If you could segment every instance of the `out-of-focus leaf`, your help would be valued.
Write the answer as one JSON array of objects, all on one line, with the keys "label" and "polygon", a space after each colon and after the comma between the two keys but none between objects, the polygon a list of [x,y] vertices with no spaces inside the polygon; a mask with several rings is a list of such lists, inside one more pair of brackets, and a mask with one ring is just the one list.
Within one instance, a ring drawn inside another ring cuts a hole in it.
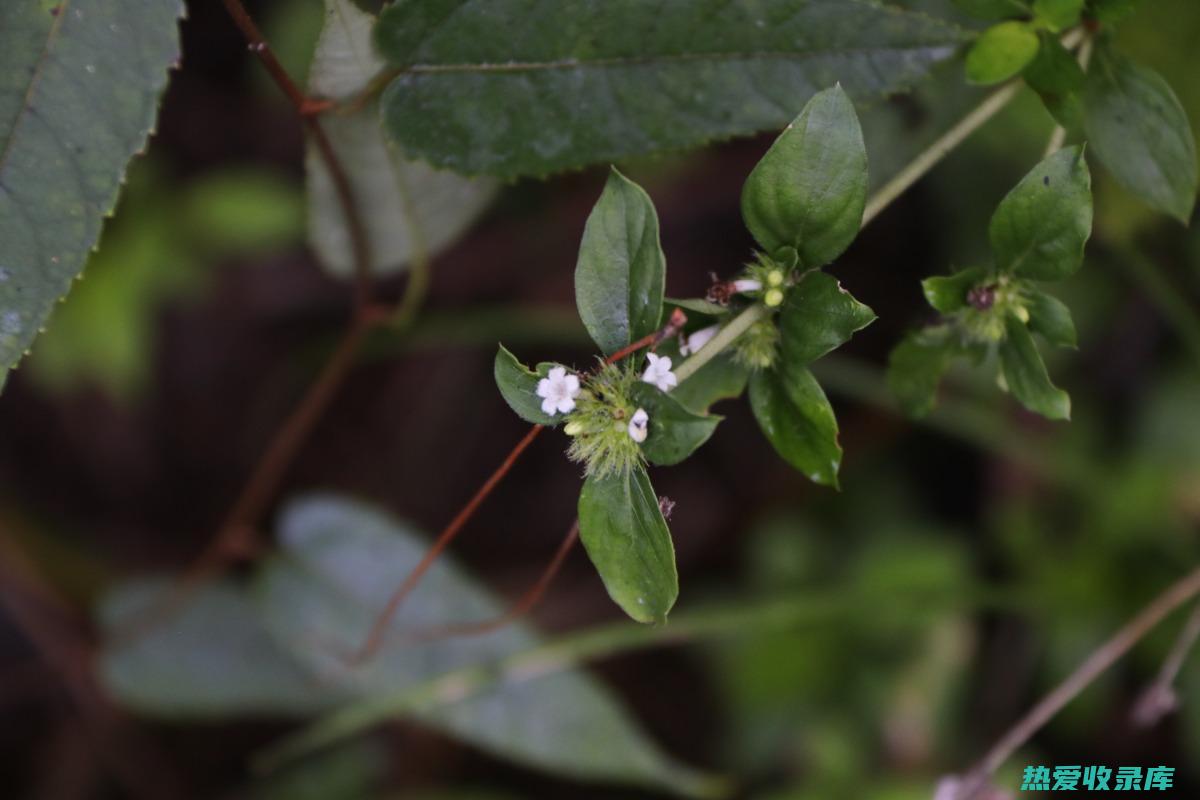
[{"label": "out-of-focus leaf", "polygon": [[1052,384],[1040,355],[1026,325],[1010,314],[1006,319],[1006,338],[1000,345],[999,350],[1004,379],[1012,395],[1028,409],[1052,420],[1066,420],[1070,418],[1070,399],[1067,393]]},{"label": "out-of-focus leaf", "polygon": [[[321,123],[346,172],[364,220],[374,275],[398,272],[415,259],[431,257],[457,239],[488,205],[499,186],[491,179],[467,179],[407,157],[402,149],[388,142],[379,126],[377,101],[370,101],[351,113],[332,113],[321,116]],[[385,65],[373,50],[370,34],[374,19],[347,0],[326,0],[325,22],[313,61],[309,86],[311,94],[345,103],[353,103]],[[349,229],[331,177],[314,144],[309,141],[306,158],[310,240],[322,263],[333,273],[344,276],[352,274],[354,262]]]},{"label": "out-of-focus leaf", "polygon": [[1034,0],[1033,7],[1035,20],[1043,24],[1051,30],[1057,32],[1076,25],[1079,21],[1084,5],[1084,0]]},{"label": "out-of-focus leaf", "polygon": [[466,174],[535,175],[703,144],[708,141],[782,127],[814,92],[840,81],[851,95],[865,97],[891,94],[918,81],[932,65],[949,57],[966,36],[959,28],[928,16],[858,0],[701,0],[697,2],[656,4],[633,0],[575,0],[540,5],[534,12],[526,0],[403,0],[386,9],[375,32],[380,50],[399,72],[383,96],[384,121],[393,136],[414,154]]},{"label": "out-of-focus leaf", "polygon": [[1022,277],[1046,281],[1060,280],[1074,273],[1082,263],[1083,251],[1092,229],[1092,202],[1090,174],[1080,146],[1061,149],[1034,167],[1000,203],[990,222],[989,233],[998,269]]},{"label": "out-of-focus leaf", "polygon": [[722,417],[693,412],[680,403],[673,392],[669,394],[660,391],[657,387],[645,382],[636,382],[631,395],[636,405],[644,409],[649,416],[648,436],[640,448],[650,463],[663,466],[673,465],[682,462],[711,437]]},{"label": "out-of-focus leaf", "polygon": [[177,24],[183,4],[174,0],[147,4],[128,0],[82,0],[68,5],[26,1],[0,3],[0,187],[0,376],[16,364],[83,267],[100,234],[102,219],[113,207],[128,161],[145,146],[156,116],[159,97],[167,81],[167,69],[179,56]]},{"label": "out-of-focus leaf", "polygon": [[967,268],[948,276],[933,276],[922,281],[922,289],[927,302],[935,309],[944,314],[949,314],[968,306],[968,292],[986,278],[990,271],[982,267]]},{"label": "out-of-focus leaf", "polygon": [[988,85],[1001,82],[1017,75],[1035,59],[1039,48],[1039,38],[1027,23],[1016,21],[1009,21],[997,24],[985,31],[971,47],[966,60],[966,73],[968,80],[975,84]]},{"label": "out-of-focus leaf", "polygon": [[503,397],[513,411],[523,419],[531,423],[552,426],[559,424],[563,418],[546,414],[541,409],[542,399],[536,393],[538,382],[545,377],[554,364],[547,362],[540,363],[535,371],[524,367],[509,350],[500,344],[494,363],[494,379]]},{"label": "out-of-focus leaf", "polygon": [[1189,221],[1196,198],[1198,173],[1195,139],[1187,115],[1172,89],[1157,72],[1135,63],[1116,52],[1107,42],[1101,41],[1087,76],[1084,91],[1084,127],[1089,145],[1120,184],[1147,204],[1176,218],[1185,224]]},{"label": "out-of-focus leaf", "polygon": [[929,413],[935,405],[937,389],[942,377],[949,368],[954,359],[965,352],[956,333],[949,325],[927,327],[909,334],[890,353],[887,377],[889,387],[906,413],[914,417],[920,417]]},{"label": "out-of-focus leaf", "polygon": [[633,620],[645,623],[664,623],[678,596],[678,581],[672,540],[655,492],[643,467],[637,466],[628,473],[602,477],[591,476],[585,481],[578,503],[580,537],[610,596]]},{"label": "out-of-focus leaf", "polygon": [[749,397],[752,409],[761,429],[781,457],[815,483],[837,487],[842,450],[838,442],[838,428],[832,407],[812,373],[803,367],[784,364],[781,369],[763,370],[752,374],[749,384]]},{"label": "out-of-focus leaf", "polygon": [[582,320],[590,335],[604,353],[610,354],[657,330],[662,313],[666,264],[659,240],[658,218],[652,201],[643,189],[613,168],[610,173],[604,190],[588,218],[580,247],[575,274],[576,303]]},{"label": "out-of-focus leaf", "polygon": [[192,183],[183,197],[180,211],[182,230],[192,245],[216,256],[272,251],[301,241],[304,228],[304,207],[298,185],[278,174],[262,169],[234,169],[210,173]]},{"label": "out-of-focus leaf", "polygon": [[970,15],[983,19],[1000,20],[1029,13],[1030,9],[1028,3],[1017,0],[952,0],[954,4]]},{"label": "out-of-focus leaf", "polygon": [[[358,650],[400,577],[418,564],[428,544],[406,527],[358,503],[322,495],[292,504],[283,515],[280,536],[285,556],[270,562],[262,578],[259,595],[261,612],[272,635],[317,674],[360,695],[356,702],[370,704],[372,695],[392,694],[408,685],[415,686],[456,668],[485,663],[531,648],[537,640],[527,626],[516,622],[486,634],[445,638],[424,644],[404,637],[405,632],[428,631],[448,624],[495,618],[503,609],[495,599],[444,559],[435,563],[414,593],[401,606],[379,653],[363,665],[350,666],[344,656]],[[434,700],[416,716],[420,721],[497,755],[572,778],[639,784],[682,793],[694,792],[703,778],[664,756],[605,689],[578,670],[568,670],[509,684],[501,683],[461,701]]]},{"label": "out-of-focus leaf", "polygon": [[386,781],[390,757],[381,742],[365,740],[354,742],[315,756],[277,775],[272,775],[251,787],[250,796],[254,800],[366,800],[378,796],[378,789]]},{"label": "out-of-focus leaf", "polygon": [[1071,130],[1082,127],[1082,102],[1079,94],[1085,79],[1084,73],[1075,56],[1065,48],[1057,37],[1044,32],[1040,37],[1041,44],[1037,56],[1024,71],[1023,77],[1027,84],[1039,94],[1046,108],[1059,124]]},{"label": "out-of-focus leaf", "polygon": [[1049,344],[1073,348],[1077,346],[1077,334],[1070,310],[1062,301],[1044,292],[1035,290],[1025,300],[1025,308],[1029,315],[1028,328],[1034,333],[1040,334]]},{"label": "out-of-focus leaf", "polygon": [[789,365],[806,366],[840,346],[876,319],[874,312],[843,289],[836,279],[822,272],[809,272],[788,294],[779,316],[782,356]]},{"label": "out-of-focus leaf", "polygon": [[1100,22],[1106,25],[1110,25],[1119,21],[1135,11],[1142,0],[1091,0],[1090,11]]},{"label": "out-of-focus leaf", "polygon": [[803,268],[821,267],[833,261],[855,238],[861,225],[867,190],[867,156],[861,128],[852,103],[839,85],[816,94],[782,133],[752,171],[743,188],[741,209],[748,228],[767,253],[774,256],[784,247],[796,250]]},{"label": "out-of-focus leaf", "polygon": [[[114,637],[101,653],[97,669],[107,692],[123,705],[157,716],[199,718],[256,715],[308,715],[329,709],[350,696],[346,690],[319,680],[272,640],[259,619],[252,599],[232,583],[214,583],[199,589],[177,610],[164,616],[153,610],[173,593],[172,583],[157,579],[132,582],[116,587],[102,603],[100,614],[103,627]],[[124,635],[132,626],[138,635]]]}]

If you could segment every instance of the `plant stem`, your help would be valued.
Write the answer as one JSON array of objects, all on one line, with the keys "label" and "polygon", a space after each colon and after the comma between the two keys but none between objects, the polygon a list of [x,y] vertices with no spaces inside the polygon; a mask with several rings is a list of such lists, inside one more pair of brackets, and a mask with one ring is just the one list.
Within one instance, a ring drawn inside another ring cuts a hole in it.
[{"label": "plant stem", "polygon": [[681,383],[686,380],[707,363],[726,349],[755,324],[769,315],[770,311],[762,303],[756,303],[745,310],[723,327],[698,351],[682,363],[675,371],[677,381]]},{"label": "plant stem", "polygon": [[1200,569],[1196,569],[1167,589],[1113,636],[1096,650],[1065,680],[1047,695],[1013,726],[987,753],[966,777],[956,795],[955,800],[974,800],[985,787],[992,774],[1064,707],[1106,670],[1127,653],[1168,615],[1200,593]]},{"label": "plant stem", "polygon": [[[1068,131],[1061,125],[1056,125],[1046,148],[1043,158],[1047,158],[1062,148]],[[1081,43],[1077,58],[1081,69],[1086,71],[1090,60],[1093,44],[1093,39],[1091,35],[1085,34]]]},{"label": "plant stem", "polygon": [[1179,702],[1174,684],[1189,654],[1200,638],[1200,605],[1196,605],[1178,636],[1153,683],[1144,691],[1132,714],[1136,724],[1147,727],[1157,724],[1162,717],[1177,709]]}]

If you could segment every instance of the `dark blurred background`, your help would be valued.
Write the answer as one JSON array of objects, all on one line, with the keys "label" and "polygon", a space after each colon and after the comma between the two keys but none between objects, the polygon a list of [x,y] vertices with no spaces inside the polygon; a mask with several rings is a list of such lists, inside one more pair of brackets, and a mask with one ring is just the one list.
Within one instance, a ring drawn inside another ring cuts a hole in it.
[{"label": "dark blurred background", "polygon": [[[677,502],[672,522],[682,586],[681,603],[799,588],[864,598],[862,618],[794,633],[651,651],[604,661],[595,668],[667,750],[682,760],[738,775],[745,798],[928,798],[938,775],[965,767],[1018,715],[1200,555],[1200,234],[1145,209],[1096,172],[1097,229],[1083,270],[1063,287],[1081,329],[1080,351],[1049,354],[1051,373],[1074,397],[1074,422],[1054,426],[1022,412],[981,375],[957,374],[936,417],[918,426],[891,413],[881,375],[888,351],[907,329],[928,319],[918,280],[985,257],[987,221],[998,199],[1039,159],[1053,123],[1032,95],[1020,99],[869,227],[833,271],[880,319],[819,369],[839,416],[845,453],[841,494],[812,486],[773,454],[742,401],[718,407],[728,419],[694,459],[654,475],[656,488]],[[0,398],[0,522],[53,591],[82,615],[108,584],[126,575],[183,567],[209,540],[272,433],[297,400],[348,317],[349,287],[325,275],[304,245],[303,142],[296,115],[250,56],[219,3],[192,3],[183,26],[183,64],[171,77],[159,125],[85,274]],[[281,497],[327,488],[369,500],[433,532],[446,522],[525,430],[493,388],[491,361],[500,340],[527,362],[556,359],[586,365],[591,351],[573,310],[572,270],[584,220],[605,179],[601,169],[506,187],[480,222],[436,259],[431,295],[415,328],[402,336],[377,336],[290,470]],[[642,797],[645,793],[579,785],[511,766],[407,724],[310,764],[300,788],[253,779],[245,756],[285,730],[277,723],[172,724],[136,721],[170,775],[193,797]],[[1146,731],[1128,720],[1183,620],[1178,615],[1067,709],[1009,770],[1031,763],[1175,765],[1180,797],[1200,797],[1200,659],[1184,667],[1181,711]],[[11,798],[119,797],[122,793],[83,734],[76,700],[4,613],[0,617],[0,783]],[[729,276],[752,252],[737,208],[742,181],[772,139],[769,135],[626,167],[658,205],[671,296],[702,295],[712,271]],[[539,440],[453,548],[454,556],[502,596],[516,598],[543,569],[573,513],[580,477],[553,434]],[[957,62],[917,95],[863,108],[875,183],[979,94],[964,88]],[[1119,37],[1128,52],[1166,75],[1200,130],[1200,93],[1194,49],[1200,38],[1200,5],[1184,0],[1146,3]],[[533,619],[550,632],[619,618],[581,549],[575,550]],[[274,0],[247,4],[292,71],[301,74],[321,19],[321,0]],[[958,594],[962,601],[910,617],[888,614],[889,587],[916,579]],[[402,294],[400,278],[383,284],[385,297]]]}]

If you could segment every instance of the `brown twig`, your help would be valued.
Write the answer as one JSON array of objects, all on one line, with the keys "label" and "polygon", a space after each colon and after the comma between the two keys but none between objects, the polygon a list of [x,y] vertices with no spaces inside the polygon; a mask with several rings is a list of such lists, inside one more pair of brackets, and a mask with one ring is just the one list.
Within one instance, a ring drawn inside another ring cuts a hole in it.
[{"label": "brown twig", "polygon": [[954,796],[954,800],[978,800],[992,774],[1064,707],[1099,676],[1130,650],[1168,615],[1200,593],[1200,569],[1196,569],[1164,591],[1127,624],[1097,649],[1065,680],[1048,694],[1008,730],[964,778]]},{"label": "brown twig", "polygon": [[482,635],[504,627],[530,612],[542,599],[551,582],[560,570],[579,535],[579,521],[576,519],[561,542],[552,559],[534,584],[504,613],[492,619],[473,622],[451,624],[413,633],[404,638],[418,642],[429,642],[462,635]]}]

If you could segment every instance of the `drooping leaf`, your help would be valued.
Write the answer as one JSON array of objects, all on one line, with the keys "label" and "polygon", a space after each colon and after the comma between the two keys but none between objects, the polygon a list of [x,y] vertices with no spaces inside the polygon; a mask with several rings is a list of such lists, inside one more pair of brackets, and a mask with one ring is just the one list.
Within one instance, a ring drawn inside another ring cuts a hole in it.
[{"label": "drooping leaf", "polygon": [[754,415],[760,427],[779,455],[815,483],[837,488],[842,449],[838,443],[837,422],[832,408],[817,381],[807,368],[784,364],[782,369],[763,370],[752,374],[749,384],[749,398]]},{"label": "drooping leaf", "polygon": [[1027,326],[1014,316],[1010,314],[1006,319],[1006,337],[999,347],[1000,356],[1004,379],[1013,396],[1028,409],[1051,420],[1066,420],[1070,418],[1070,399],[1066,392],[1053,385]]},{"label": "drooping leaf", "polygon": [[654,385],[644,382],[636,382],[632,392],[634,403],[645,410],[649,417],[648,435],[641,447],[642,452],[650,463],[662,466],[669,466],[682,462],[709,439],[721,420],[720,416],[696,413],[683,406],[674,395],[662,392]]},{"label": "drooping leaf", "polygon": [[582,320],[590,335],[604,353],[610,354],[657,330],[661,319],[665,281],[665,260],[659,240],[659,223],[653,203],[642,188],[613,168],[603,192],[588,218],[579,251],[575,275],[576,302]]},{"label": "drooping leaf", "polygon": [[922,289],[927,302],[935,309],[944,314],[949,314],[968,306],[968,292],[986,279],[991,270],[983,267],[970,267],[948,276],[933,276],[922,280]]},{"label": "drooping leaf", "polygon": [[1084,0],[1034,0],[1033,7],[1035,19],[1053,31],[1057,32],[1074,26],[1079,22],[1084,5]]},{"label": "drooping leaf", "polygon": [[199,588],[176,612],[159,614],[155,609],[173,595],[172,584],[165,579],[140,580],[119,586],[103,600],[100,613],[102,625],[112,638],[103,649],[96,668],[106,691],[122,705],[150,714],[169,717],[210,718],[257,715],[307,716],[331,708],[351,695],[344,688],[321,681],[272,640],[257,615],[253,601],[242,588],[226,581]]},{"label": "drooping leaf", "polygon": [[[416,591],[401,606],[378,654],[356,667],[345,656],[358,650],[400,577],[417,565],[428,545],[409,528],[357,502],[321,495],[290,505],[283,516],[279,535],[285,556],[271,560],[260,579],[260,611],[271,634],[317,675],[356,692],[355,706],[369,708],[377,699],[420,685],[456,668],[489,664],[538,644],[527,624],[513,623],[483,634],[420,642],[404,636],[452,624],[494,619],[504,607],[444,558],[433,565]],[[703,778],[665,756],[605,688],[579,670],[567,670],[523,680],[497,683],[456,702],[454,698],[432,698],[415,714],[416,720],[498,756],[572,778],[636,784],[685,794],[694,791]]]},{"label": "drooping leaf", "polygon": [[773,255],[786,246],[795,250],[803,268],[821,267],[831,262],[849,246],[860,229],[867,192],[867,156],[862,131],[852,103],[839,85],[816,94],[792,123],[784,130],[748,177],[742,192],[741,207],[748,228],[767,253]]},{"label": "drooping leaf", "polygon": [[1186,114],[1174,92],[1157,72],[1133,62],[1118,53],[1105,41],[1098,44],[1093,62],[1087,73],[1084,91],[1084,127],[1090,147],[1118,182],[1144,202],[1186,223],[1190,219],[1197,192],[1198,171],[1195,138]]},{"label": "drooping leaf", "polygon": [[527,0],[403,0],[384,10],[375,33],[379,48],[398,73],[382,97],[385,125],[407,150],[436,164],[469,174],[535,175],[698,145],[718,139],[782,127],[814,92],[840,81],[850,94],[862,98],[891,94],[920,80],[932,65],[949,57],[966,36],[960,29],[931,17],[861,0],[703,0],[652,4],[637,0],[575,0],[533,5]]},{"label": "drooping leaf", "polygon": [[[391,274],[406,268],[414,259],[431,257],[457,239],[488,205],[499,187],[495,180],[466,178],[406,157],[402,148],[388,142],[380,127],[378,103],[372,100],[350,113],[331,113],[321,116],[321,124],[346,173],[366,229],[373,275]],[[386,65],[374,50],[370,33],[375,19],[348,0],[325,0],[325,20],[311,66],[309,91],[314,96],[352,104]],[[337,276],[350,276],[354,270],[354,255],[347,221],[334,182],[314,142],[307,143],[306,165],[310,241],[322,264]]]},{"label": "drooping leaf", "polygon": [[539,363],[536,370],[530,370],[518,361],[515,356],[500,344],[494,362],[494,379],[504,399],[516,414],[529,423],[551,426],[557,426],[564,418],[560,415],[548,415],[541,410],[542,399],[536,393],[538,382],[546,376],[554,364],[547,362]]},{"label": "drooping leaf", "polygon": [[1039,38],[1027,23],[1019,21],[1008,21],[992,26],[979,37],[968,52],[965,68],[968,80],[974,84],[989,85],[1004,81],[1017,75],[1035,59],[1039,48]]},{"label": "drooping leaf", "polygon": [[678,595],[678,581],[672,540],[655,492],[644,469],[638,466],[626,474],[587,478],[580,495],[578,506],[580,537],[610,596],[632,619],[644,623],[664,623]]},{"label": "drooping leaf", "polygon": [[908,334],[893,350],[890,356],[887,376],[889,388],[907,414],[914,417],[921,417],[929,413],[935,405],[937,389],[943,376],[955,358],[964,352],[957,333],[948,325],[928,327]]},{"label": "drooping leaf", "polygon": [[978,18],[994,20],[1005,19],[1029,13],[1030,9],[1028,3],[1017,0],[952,0],[954,4],[968,14]]},{"label": "drooping leaf", "polygon": [[167,80],[167,70],[179,57],[177,23],[183,8],[176,0],[146,4],[129,0],[82,0],[68,5],[23,1],[0,3],[0,263],[0,376],[15,365],[45,324],[56,302],[66,294],[98,239],[103,218],[111,212],[129,159],[144,148],[156,116],[158,100]]},{"label": "drooping leaf", "polygon": [[822,272],[815,271],[809,273],[789,291],[779,316],[779,325],[783,358],[789,365],[806,366],[845,343],[854,333],[863,329],[876,319],[874,312],[845,291],[836,279]]},{"label": "drooping leaf", "polygon": [[989,234],[998,269],[1021,277],[1047,281],[1060,280],[1074,273],[1082,262],[1084,246],[1092,231],[1092,202],[1090,174],[1080,146],[1061,149],[1040,163],[1001,201],[990,223]]},{"label": "drooping leaf", "polygon": [[1031,332],[1041,335],[1049,344],[1073,348],[1077,346],[1077,334],[1070,310],[1064,303],[1055,297],[1044,292],[1035,290],[1026,298],[1025,307],[1029,315],[1028,327]]}]

